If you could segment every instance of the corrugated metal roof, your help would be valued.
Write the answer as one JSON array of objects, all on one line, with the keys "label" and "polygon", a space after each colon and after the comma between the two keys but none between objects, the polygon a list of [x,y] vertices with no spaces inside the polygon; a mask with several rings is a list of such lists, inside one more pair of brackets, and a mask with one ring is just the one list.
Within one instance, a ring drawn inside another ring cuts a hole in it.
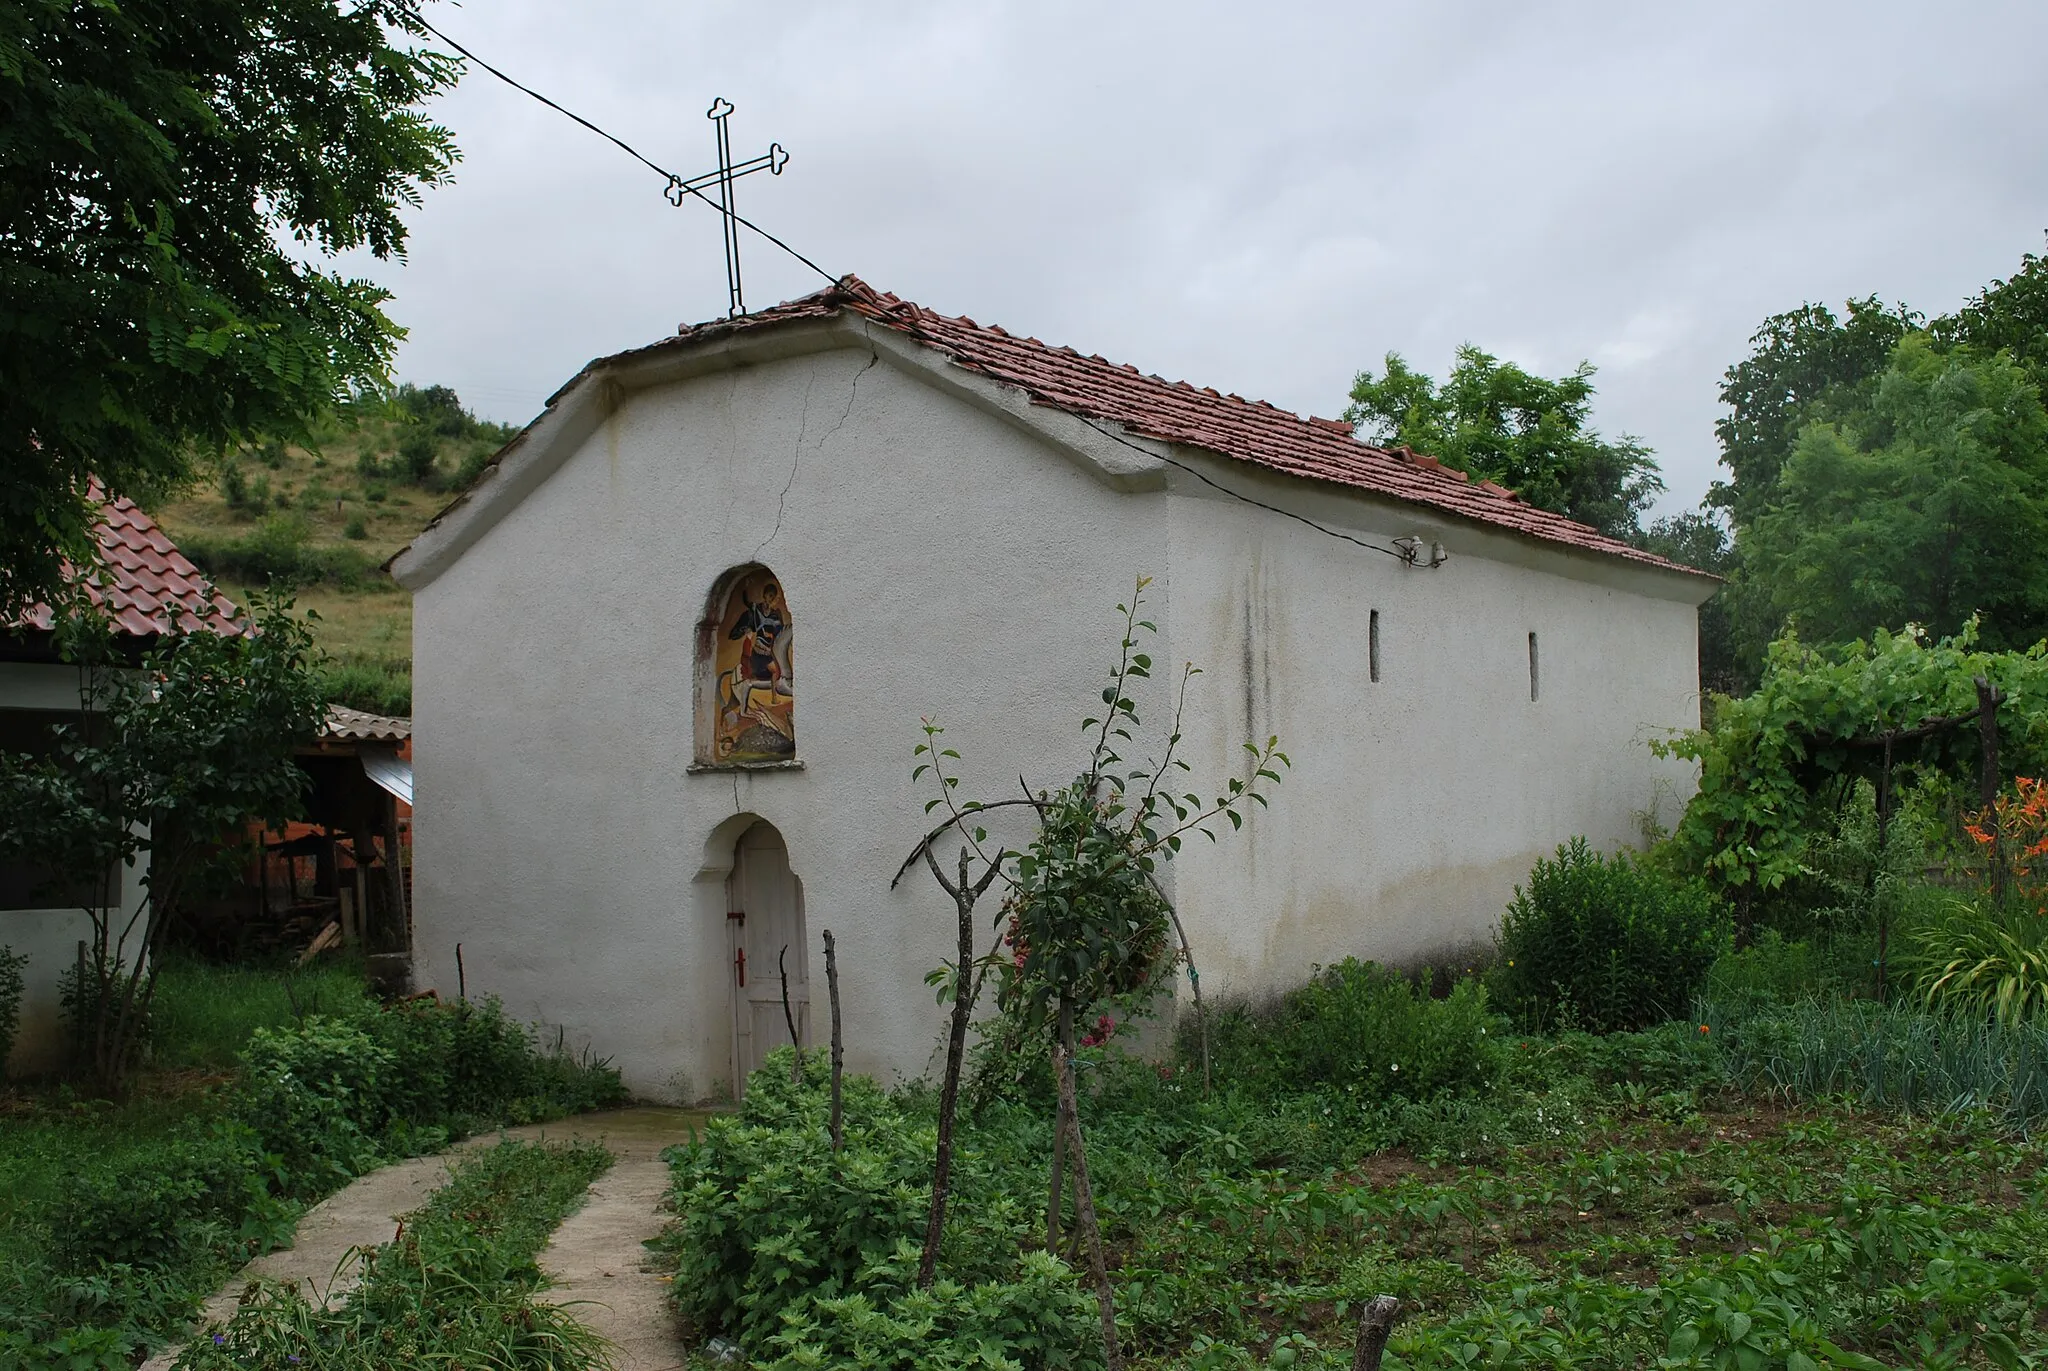
[{"label": "corrugated metal roof", "polygon": [[360,761],[368,778],[387,792],[409,805],[414,802],[414,784],[411,764],[393,752],[380,749],[364,749],[360,754]]},{"label": "corrugated metal roof", "polygon": [[410,719],[376,715],[336,704],[328,707],[326,720],[321,731],[322,741],[354,741],[403,742],[411,737]]}]

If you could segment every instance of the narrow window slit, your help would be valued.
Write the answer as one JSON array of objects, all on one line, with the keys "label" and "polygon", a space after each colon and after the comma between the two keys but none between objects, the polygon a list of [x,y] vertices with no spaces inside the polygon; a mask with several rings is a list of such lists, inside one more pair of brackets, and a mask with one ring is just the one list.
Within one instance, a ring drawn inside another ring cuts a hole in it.
[{"label": "narrow window slit", "polygon": [[1539,698],[1540,681],[1538,643],[1537,634],[1532,630],[1528,635],[1529,687],[1529,696],[1532,702]]},{"label": "narrow window slit", "polygon": [[1371,682],[1378,683],[1381,679],[1380,626],[1380,612],[1376,609],[1372,609],[1369,616],[1369,677]]}]

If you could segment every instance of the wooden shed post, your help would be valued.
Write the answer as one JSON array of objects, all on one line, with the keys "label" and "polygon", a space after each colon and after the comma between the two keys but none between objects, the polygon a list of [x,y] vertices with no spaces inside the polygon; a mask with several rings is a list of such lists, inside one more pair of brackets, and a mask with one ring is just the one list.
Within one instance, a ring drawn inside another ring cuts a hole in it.
[{"label": "wooden shed post", "polygon": [[392,933],[394,944],[385,951],[409,951],[408,922],[406,915],[403,871],[396,797],[386,795],[384,809],[388,891]]}]

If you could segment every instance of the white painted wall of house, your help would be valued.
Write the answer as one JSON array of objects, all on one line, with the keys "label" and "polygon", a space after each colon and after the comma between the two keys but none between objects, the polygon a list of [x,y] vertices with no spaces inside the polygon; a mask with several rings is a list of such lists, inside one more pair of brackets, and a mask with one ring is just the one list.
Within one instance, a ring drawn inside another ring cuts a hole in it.
[{"label": "white painted wall of house", "polygon": [[[59,1012],[59,982],[64,973],[76,965],[78,943],[93,939],[92,917],[82,909],[43,909],[39,910],[0,910],[0,944],[29,959],[23,970],[24,991],[17,1037],[5,1066],[11,1075],[50,1073],[63,1065],[66,1050]],[[76,668],[45,663],[0,663],[0,709],[75,711],[79,704],[79,682]],[[143,896],[147,857],[123,873],[121,897],[124,910],[134,910]]]},{"label": "white painted wall of house", "polygon": [[[459,942],[472,995],[488,993],[619,1064],[636,1093],[680,1099],[731,1088],[724,877],[735,838],[756,815],[779,827],[806,892],[814,998],[826,993],[816,934],[830,926],[839,942],[849,1068],[890,1077],[923,1073],[937,1048],[941,1014],[922,978],[953,948],[951,906],[920,870],[891,892],[888,879],[929,823],[909,774],[920,715],[936,715],[964,757],[962,793],[1001,797],[1068,777],[1084,756],[1078,721],[1093,711],[1133,576],[1151,573],[1161,687],[1182,659],[1203,665],[1188,734],[1205,784],[1241,763],[1245,730],[1281,733],[1297,767],[1246,833],[1192,850],[1172,882],[1204,968],[1205,993],[1265,993],[1347,954],[1403,960],[1483,937],[1530,860],[1576,832],[1622,844],[1661,787],[1667,820],[1691,782],[1641,745],[1650,732],[1696,723],[1694,582],[1418,516],[1412,509],[1181,453],[1247,493],[1383,540],[1418,530],[1443,538],[1453,557],[1441,570],[1417,570],[1214,493],[1177,472],[1166,490],[1120,492],[1046,441],[859,349],[778,359],[628,393],[578,449],[415,596],[416,979],[452,993]],[[781,576],[793,617],[799,771],[693,773],[693,641],[707,592],[722,570],[754,559]],[[1383,682],[1366,682],[1364,625],[1371,607],[1382,609]],[[1526,634],[1542,634],[1543,698],[1528,701]]]}]

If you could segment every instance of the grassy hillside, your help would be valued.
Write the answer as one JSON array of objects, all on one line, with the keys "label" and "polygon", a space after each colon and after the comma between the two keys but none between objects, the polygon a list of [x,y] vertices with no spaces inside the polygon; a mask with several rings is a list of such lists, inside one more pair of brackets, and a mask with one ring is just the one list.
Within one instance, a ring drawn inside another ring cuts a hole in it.
[{"label": "grassy hillside", "polygon": [[173,540],[234,599],[245,600],[254,587],[291,586],[299,605],[318,612],[317,639],[327,655],[330,699],[374,712],[404,715],[411,710],[411,601],[379,566],[407,543],[516,430],[473,418],[449,388],[404,386],[387,398],[347,405],[321,424],[307,447],[269,443],[224,458],[207,482],[152,511]]}]

